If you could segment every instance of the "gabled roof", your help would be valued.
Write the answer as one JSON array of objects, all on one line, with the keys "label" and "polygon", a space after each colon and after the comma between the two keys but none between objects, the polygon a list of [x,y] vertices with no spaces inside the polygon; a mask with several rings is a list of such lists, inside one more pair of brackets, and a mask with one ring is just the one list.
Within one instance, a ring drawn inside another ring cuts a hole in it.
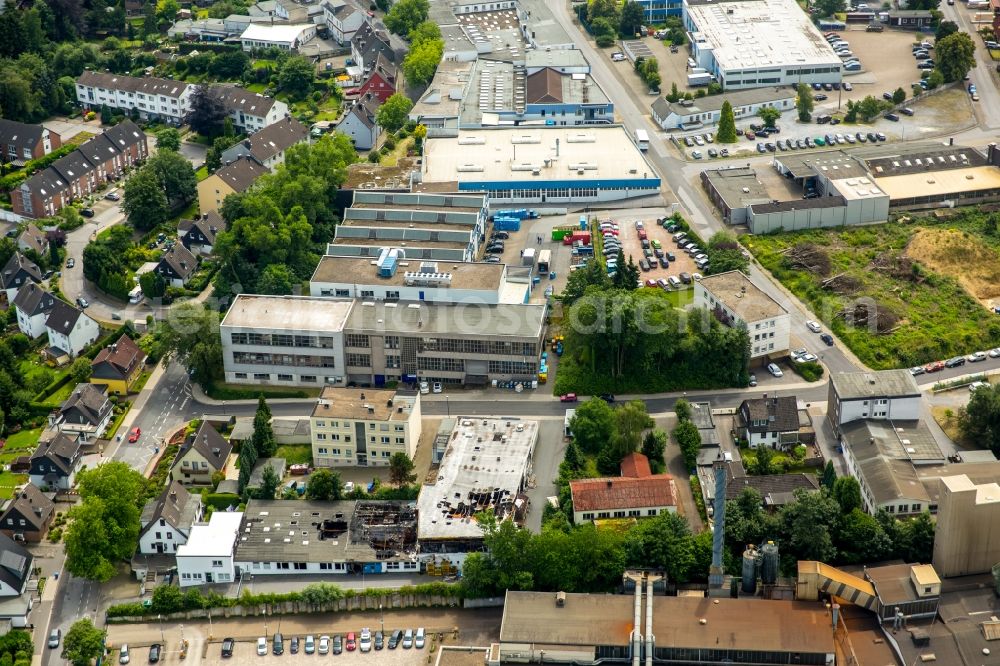
[{"label": "gabled roof", "polygon": [[[45,495],[35,485],[27,484],[14,498],[0,517],[0,529],[13,529],[6,524],[6,519],[15,514],[20,518],[23,518],[34,531],[40,531],[52,515],[54,508],[54,502]],[[18,523],[17,527],[21,527]]]},{"label": "gabled roof", "polygon": [[251,187],[258,178],[269,171],[250,158],[240,158],[231,164],[219,169],[214,175],[218,177],[237,193],[242,193]]},{"label": "gabled roof", "polygon": [[370,22],[366,20],[355,34],[351,41],[353,50],[358,50],[361,61],[366,61],[381,51],[390,60],[395,61],[395,55],[388,34],[374,29]]},{"label": "gabled roof", "polygon": [[90,162],[94,164],[101,164],[117,156],[120,152],[112,140],[107,137],[106,132],[92,138],[80,145],[76,152],[81,153]]},{"label": "gabled roof", "polygon": [[26,148],[33,150],[34,148],[42,138],[44,128],[40,125],[28,124],[6,119],[0,119],[0,144],[13,145],[17,147],[17,157],[22,159],[22,149]]},{"label": "gabled roof", "polygon": [[103,134],[119,151],[124,151],[128,146],[141,143],[146,140],[146,134],[134,123],[128,119],[124,119],[116,125],[106,130]]},{"label": "gabled roof", "polygon": [[79,150],[75,150],[54,162],[51,166],[69,183],[71,183],[85,177],[97,167]]},{"label": "gabled roof", "polygon": [[632,452],[622,460],[620,467],[620,473],[622,477],[638,478],[651,476],[652,472],[648,458],[644,454],[637,452]]},{"label": "gabled roof", "polygon": [[157,524],[161,518],[176,529],[189,529],[197,519],[200,503],[200,496],[196,496],[191,493],[178,481],[173,481],[165,488],[158,497],[150,500],[144,505],[140,522],[143,534]]},{"label": "gabled roof", "polygon": [[69,398],[63,402],[59,409],[59,413],[63,415],[74,409],[90,424],[96,426],[102,421],[111,407],[106,395],[106,387],[87,383],[81,383],[76,386]]},{"label": "gabled roof", "polygon": [[187,235],[191,230],[196,229],[204,236],[207,244],[213,245],[217,236],[217,234],[227,229],[227,223],[217,211],[211,211],[194,220],[181,219],[178,223],[179,236],[183,237]]},{"label": "gabled roof", "polygon": [[51,329],[63,335],[68,335],[72,332],[80,318],[87,316],[78,308],[57,299],[53,306],[46,321],[46,327]]},{"label": "gabled roof", "polygon": [[44,233],[39,230],[34,224],[29,223],[18,237],[18,244],[23,243],[40,254],[44,253],[47,244],[47,240]]},{"label": "gabled roof", "polygon": [[550,67],[545,67],[528,76],[526,82],[526,94],[525,101],[530,104],[551,103],[562,103],[562,74]]},{"label": "gabled roof", "polygon": [[294,145],[308,139],[309,131],[304,125],[294,118],[287,117],[253,134],[243,141],[244,146],[249,150],[249,154],[260,163],[264,162]]},{"label": "gabled roof", "polygon": [[51,166],[41,171],[37,172],[21,184],[21,189],[36,193],[46,200],[63,191],[67,185],[62,176]]},{"label": "gabled roof", "polygon": [[232,450],[232,444],[220,435],[218,431],[207,422],[203,422],[195,434],[190,437],[180,449],[174,463],[174,467],[178,466],[187,453],[193,449],[218,470],[223,468],[227,459]]},{"label": "gabled roof", "polygon": [[197,260],[193,254],[182,244],[176,244],[164,252],[160,260],[160,266],[168,266],[170,270],[180,278],[185,281],[191,277],[197,268]]},{"label": "gabled roof", "polygon": [[186,90],[189,84],[179,81],[154,77],[136,77],[91,71],[84,71],[77,80],[78,85],[130,92],[141,92],[145,94],[161,95],[178,99]]},{"label": "gabled roof", "polygon": [[51,311],[58,301],[54,296],[32,281],[20,288],[14,300],[14,305],[20,310],[30,317]]},{"label": "gabled roof", "polygon": [[9,260],[0,274],[0,287],[5,289],[15,286],[17,278],[22,275],[36,282],[40,282],[42,278],[42,274],[38,266],[33,262],[28,259],[20,252],[16,251]]},{"label": "gabled roof", "polygon": [[124,380],[128,378],[136,368],[145,361],[146,355],[128,335],[122,335],[117,341],[100,350],[92,362],[92,378]]},{"label": "gabled roof", "polygon": [[796,490],[804,489],[810,492],[819,490],[819,482],[815,474],[797,473],[799,474],[782,474],[755,476],[740,475],[735,477],[731,477],[726,487],[726,499],[737,499],[745,488],[754,488],[760,493],[765,504],[769,506],[776,506],[786,502],[787,498],[793,496]]},{"label": "gabled roof", "polygon": [[20,593],[31,573],[33,562],[32,554],[5,535],[0,534],[0,581]]},{"label": "gabled roof", "polygon": [[72,466],[79,456],[81,443],[77,437],[59,431],[50,439],[40,439],[39,444],[31,458],[32,462],[42,457],[63,472],[63,476],[68,476],[72,470]]},{"label": "gabled roof", "polygon": [[272,458],[260,458],[255,463],[250,477],[247,483],[247,488],[258,488],[262,485],[264,469],[268,466],[272,467],[279,479],[283,478],[286,468],[286,458],[270,457]]},{"label": "gabled roof", "polygon": [[376,126],[376,116],[380,103],[379,98],[372,93],[367,93],[361,98],[359,98],[345,114],[344,119],[348,115],[352,115],[358,118],[366,127],[371,128]]},{"label": "gabled roof", "polygon": [[229,112],[238,111],[246,115],[257,117],[266,117],[276,103],[275,99],[257,93],[253,93],[239,87],[227,85],[213,85],[208,88],[209,93],[214,97],[220,100]]},{"label": "gabled roof", "polygon": [[390,83],[395,83],[398,71],[396,66],[381,50],[377,55],[374,66],[366,81],[377,74]]},{"label": "gabled roof", "polygon": [[673,477],[665,474],[639,478],[611,477],[571,481],[570,485],[574,511],[607,511],[670,506],[676,506],[676,493]]},{"label": "gabled roof", "polygon": [[[799,423],[797,401],[794,396],[746,399],[740,404],[740,411],[746,421],[745,425],[753,433],[798,431]],[[754,421],[765,421],[764,425],[755,425]]]}]

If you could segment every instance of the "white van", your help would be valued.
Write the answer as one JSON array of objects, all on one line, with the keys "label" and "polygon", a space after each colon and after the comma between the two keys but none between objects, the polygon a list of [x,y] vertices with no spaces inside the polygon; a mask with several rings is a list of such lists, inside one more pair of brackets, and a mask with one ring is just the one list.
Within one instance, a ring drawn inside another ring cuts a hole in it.
[{"label": "white van", "polygon": [[129,302],[132,304],[137,304],[141,302],[143,298],[143,294],[142,290],[140,286],[137,286],[129,292]]},{"label": "white van", "polygon": [[414,646],[418,649],[422,649],[425,644],[425,631],[423,627],[421,627],[416,630]]},{"label": "white van", "polygon": [[681,283],[679,279],[675,276],[669,276],[667,279],[671,287],[676,288],[680,287]]}]

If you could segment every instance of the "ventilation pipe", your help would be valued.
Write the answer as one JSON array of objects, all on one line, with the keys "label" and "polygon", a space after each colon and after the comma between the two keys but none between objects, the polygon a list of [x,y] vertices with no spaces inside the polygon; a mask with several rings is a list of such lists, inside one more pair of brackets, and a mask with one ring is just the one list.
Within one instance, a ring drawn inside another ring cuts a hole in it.
[{"label": "ventilation pipe", "polygon": [[640,657],[642,642],[641,622],[642,604],[642,579],[636,581],[634,593],[634,617],[632,635],[632,666],[640,666]]},{"label": "ventilation pipe", "polygon": [[653,592],[654,576],[647,574],[646,579],[646,620],[645,651],[645,666],[653,666],[653,633],[652,629],[653,617]]}]

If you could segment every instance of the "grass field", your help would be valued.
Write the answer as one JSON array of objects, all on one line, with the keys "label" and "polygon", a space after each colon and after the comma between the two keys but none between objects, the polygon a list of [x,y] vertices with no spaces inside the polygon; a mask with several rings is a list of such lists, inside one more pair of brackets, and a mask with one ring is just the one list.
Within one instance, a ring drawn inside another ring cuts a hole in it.
[{"label": "grass field", "polygon": [[311,445],[307,444],[303,445],[283,445],[278,447],[274,457],[284,458],[289,466],[295,464],[312,464],[312,452]]},{"label": "grass field", "polygon": [[982,305],[1000,296],[1000,289],[990,282],[1000,279],[1000,237],[986,216],[971,209],[944,220],[931,217],[856,228],[820,230],[748,238],[746,244],[759,262],[811,308],[866,364],[876,369],[911,366],[1000,345],[1000,317]]},{"label": "grass field", "polygon": [[39,436],[41,432],[41,428],[23,430],[8,437],[3,448],[0,452],[0,467],[4,468],[0,473],[0,499],[10,499],[13,495],[14,487],[27,482],[27,475],[11,473],[5,469],[18,457],[31,454],[36,447]]}]

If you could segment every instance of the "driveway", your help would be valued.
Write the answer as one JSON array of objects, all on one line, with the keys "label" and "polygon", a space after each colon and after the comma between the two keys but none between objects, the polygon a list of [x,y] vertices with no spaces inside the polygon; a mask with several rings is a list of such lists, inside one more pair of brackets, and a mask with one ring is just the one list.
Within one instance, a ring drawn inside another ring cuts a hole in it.
[{"label": "driveway", "polygon": [[73,119],[58,116],[43,122],[42,125],[51,131],[58,133],[61,139],[64,143],[81,132],[85,131],[95,135],[103,132],[99,117],[91,121],[85,121],[80,118]]}]

